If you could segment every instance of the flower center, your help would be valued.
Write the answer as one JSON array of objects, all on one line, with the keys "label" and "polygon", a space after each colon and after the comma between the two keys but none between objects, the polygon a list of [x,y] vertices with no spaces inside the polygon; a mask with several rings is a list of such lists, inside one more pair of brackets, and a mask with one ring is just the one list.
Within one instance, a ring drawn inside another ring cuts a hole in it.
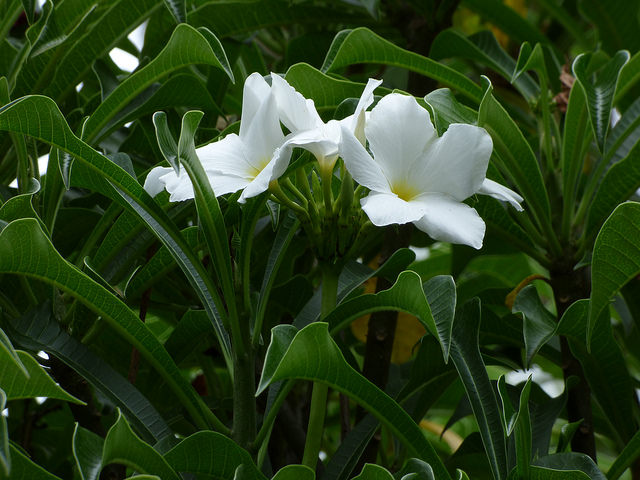
[{"label": "flower center", "polygon": [[255,179],[262,170],[266,167],[270,160],[269,158],[265,157],[264,157],[260,159],[256,163],[251,165],[251,168],[249,174]]},{"label": "flower center", "polygon": [[393,193],[403,200],[409,201],[415,197],[420,193],[414,186],[410,185],[406,182],[398,182],[393,184],[391,189]]}]

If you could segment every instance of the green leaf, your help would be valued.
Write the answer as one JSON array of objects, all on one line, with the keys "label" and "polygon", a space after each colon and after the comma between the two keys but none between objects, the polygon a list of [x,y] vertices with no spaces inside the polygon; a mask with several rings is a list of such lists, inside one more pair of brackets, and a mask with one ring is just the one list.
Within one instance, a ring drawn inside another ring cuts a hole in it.
[{"label": "green leaf", "polygon": [[627,468],[629,468],[640,455],[640,431],[637,431],[635,434],[616,458],[614,462],[607,472],[606,476],[608,480],[617,480],[624,473]]},{"label": "green leaf", "polygon": [[100,474],[102,467],[102,456],[104,444],[104,439],[76,423],[73,435],[72,444],[72,451],[76,466],[82,480],[97,480]]},{"label": "green leaf", "polygon": [[350,477],[360,458],[379,426],[379,421],[372,414],[367,414],[364,418],[353,427],[341,442],[338,448],[331,457],[327,465],[322,480],[346,480]]},{"label": "green leaf", "polygon": [[620,71],[620,75],[618,81],[618,87],[615,93],[615,99],[614,103],[616,103],[634,87],[640,79],[640,52],[636,52]]},{"label": "green leaf", "polygon": [[485,94],[480,105],[478,121],[478,125],[486,129],[492,138],[494,146],[494,159],[500,168],[501,172],[513,181],[519,192],[525,199],[528,210],[535,216],[539,223],[548,222],[550,217],[550,206],[547,192],[537,160],[530,146],[520,129],[492,94],[493,87],[485,76],[486,87]]},{"label": "green leaf", "polygon": [[[551,455],[539,458],[533,461],[533,465],[550,470],[563,471],[567,471],[566,475],[559,478],[570,480],[574,479],[579,480],[587,478],[593,480],[605,480],[605,476],[598,468],[591,458],[584,454],[570,452],[572,453],[563,453]],[[534,478],[555,478],[550,473],[548,477],[531,477]],[[578,473],[582,473],[580,476]]]},{"label": "green leaf", "polygon": [[405,446],[410,453],[429,462],[439,478],[449,479],[450,477],[442,462],[420,429],[398,404],[352,368],[345,360],[339,348],[328,334],[328,323],[316,322],[299,331],[295,336],[281,358],[277,359],[284,349],[280,345],[277,352],[268,348],[265,363],[272,362],[278,365],[274,372],[262,373],[257,393],[259,394],[271,383],[288,378],[298,378],[320,382],[348,395],[373,414],[390,429]]},{"label": "green leaf", "polygon": [[185,0],[163,0],[165,5],[177,23],[185,23],[187,15],[186,10],[186,4]]},{"label": "green leaf", "polygon": [[381,64],[403,68],[426,76],[455,89],[475,102],[479,102],[482,98],[482,91],[477,85],[463,75],[452,69],[435,61],[404,49],[397,46],[366,28],[362,27],[352,30],[344,30],[337,34],[328,52],[321,70],[325,73],[355,64],[368,63]]},{"label": "green leaf", "polygon": [[569,307],[558,324],[557,333],[568,338],[572,354],[580,361],[590,388],[608,421],[611,438],[616,439],[619,445],[625,445],[631,438],[635,432],[635,427],[629,420],[633,414],[633,407],[634,395],[630,373],[619,345],[613,335],[609,314],[603,311],[594,326],[593,335],[598,340],[591,343],[591,351],[587,351],[586,338],[587,327],[586,322],[590,307],[589,301],[585,299],[576,302]]},{"label": "green leaf", "polygon": [[208,426],[201,401],[157,339],[130,309],[116,297],[68,263],[58,254],[35,220],[31,219],[21,219],[11,223],[0,233],[0,250],[5,253],[0,259],[0,272],[23,274],[44,280],[73,295],[99,315],[124,338],[136,347],[166,381],[199,425]]},{"label": "green leaf", "polygon": [[21,0],[22,5],[24,9],[29,24],[33,23],[34,19],[35,10],[36,4],[36,0]]},{"label": "green leaf", "polygon": [[390,480],[394,478],[389,471],[381,466],[375,464],[371,464],[367,463],[364,466],[360,474],[351,480]]},{"label": "green leaf", "polygon": [[600,152],[604,152],[604,147],[610,124],[610,117],[615,93],[621,69],[628,61],[630,56],[628,51],[619,51],[609,62],[605,64],[595,76],[588,74],[589,63],[591,58],[591,54],[582,54],[575,59],[572,68],[576,81],[585,94],[587,101],[587,107],[593,130]]},{"label": "green leaf", "polygon": [[40,183],[34,178],[30,178],[28,186],[23,193],[14,196],[0,206],[0,219],[6,222],[10,222],[17,219],[24,218],[29,218],[40,219],[33,206],[33,195],[40,191]]},{"label": "green leaf", "polygon": [[591,42],[587,40],[583,27],[578,20],[575,15],[565,9],[563,5],[554,0],[539,0],[539,4],[559,23],[563,26],[565,30],[571,34],[575,39],[579,43],[586,49],[592,48]]},{"label": "green leaf", "polygon": [[[290,67],[286,72],[285,79],[291,85],[306,98],[313,99],[316,109],[321,113],[326,112],[334,112],[345,99],[352,98],[359,98],[365,86],[364,84],[349,81],[332,77],[305,63],[299,63]],[[386,89],[379,87],[375,91],[379,93],[384,92],[390,92]]]},{"label": "green leaf", "polygon": [[[51,305],[45,302],[39,310],[29,313],[20,318],[9,320],[10,332],[15,341],[25,348],[32,350],[43,350],[57,357],[83,377],[99,392],[126,413],[129,419],[147,441],[154,442],[166,437],[172,436],[172,432],[155,408],[127,379],[117,372],[104,360],[62,329],[51,312]],[[209,322],[206,326],[211,330]]]},{"label": "green leaf", "polygon": [[515,423],[516,456],[517,460],[516,470],[521,478],[528,478],[530,470],[530,464],[532,457],[532,431],[530,413],[528,404],[532,381],[530,376],[522,389],[519,402],[519,407]]},{"label": "green leaf", "polygon": [[482,31],[468,38],[453,28],[442,31],[434,40],[430,52],[430,57],[436,60],[454,57],[463,58],[477,62],[489,67],[511,82],[527,101],[531,103],[535,101],[540,93],[540,89],[533,79],[528,74],[513,76],[516,69],[516,62],[500,45],[491,31]]},{"label": "green leaf", "polygon": [[[0,475],[9,476],[11,472],[11,458],[7,420],[5,416],[0,413]],[[4,391],[0,388],[0,412],[5,411],[7,397]]]},{"label": "green leaf", "polygon": [[522,43],[526,41],[533,43],[548,43],[549,39],[543,34],[531,23],[526,20],[507,5],[498,0],[463,0],[461,4],[474,11],[492,23],[518,43]]},{"label": "green leaf", "polygon": [[433,318],[429,304],[422,288],[422,283],[419,275],[411,271],[405,271],[400,274],[395,284],[389,289],[373,294],[365,294],[346,301],[340,304],[324,319],[330,326],[332,334],[338,331],[355,319],[374,312],[392,310],[401,311],[415,315],[430,333],[440,340],[444,358],[448,358],[452,325],[443,325],[437,326]]},{"label": "green leaf", "polygon": [[496,480],[502,480],[507,478],[507,459],[505,437],[500,411],[494,391],[489,380],[486,368],[479,349],[480,303],[478,299],[473,299],[458,309],[454,323],[453,330],[451,357],[466,391],[474,413],[493,474]]},{"label": "green leaf", "polygon": [[555,335],[556,325],[555,317],[546,309],[540,300],[537,290],[534,285],[528,285],[519,292],[514,303],[512,312],[516,313],[520,312],[524,315],[523,332],[526,354],[526,366],[529,367],[533,358],[544,345]]},{"label": "green leaf", "polygon": [[5,364],[0,372],[0,387],[5,393],[8,400],[41,397],[46,397],[64,400],[74,403],[84,405],[84,402],[67,393],[59,386],[54,381],[47,373],[29,353],[18,350],[17,353],[21,363],[27,370],[29,376],[26,376],[20,367],[13,363]]},{"label": "green leaf", "polygon": [[202,64],[217,67],[225,71],[233,81],[233,75],[229,62],[219,41],[211,34],[206,37],[199,31],[188,25],[182,24],[177,26],[165,47],[152,61],[123,81],[98,107],[86,123],[84,137],[89,143],[100,137],[100,133],[112,117],[150,85],[174,71],[192,64]]},{"label": "green leaf", "polygon": [[632,278],[640,273],[640,246],[634,239],[640,238],[640,203],[629,202],[618,206],[603,225],[596,239],[593,251],[591,279],[591,292],[589,314],[587,326],[587,344],[589,346],[596,321],[604,309],[608,307],[609,302],[613,295]]},{"label": "green leaf", "polygon": [[250,456],[247,452],[226,436],[210,431],[200,431],[186,438],[164,455],[165,459],[175,471],[209,475],[216,479],[225,480],[234,477],[237,466],[243,466],[245,472],[252,478],[258,480],[265,480],[265,476],[258,470]]},{"label": "green leaf", "polygon": [[272,480],[315,480],[316,476],[314,471],[308,467],[304,465],[287,465],[279,470],[272,478]]},{"label": "green leaf", "polygon": [[14,349],[12,344],[10,340],[2,329],[0,329],[0,363],[3,365],[7,365],[10,361],[15,369],[16,366],[28,380],[29,374],[26,368],[20,359],[20,358]]},{"label": "green leaf", "polygon": [[627,156],[610,167],[603,178],[593,199],[588,212],[586,230],[588,242],[592,240],[600,230],[603,223],[620,204],[632,196],[635,191],[640,187],[640,143],[636,143]]},{"label": "green leaf", "polygon": [[0,109],[0,130],[20,132],[51,144],[75,156],[74,185],[86,187],[104,194],[131,210],[139,216],[170,251],[202,302],[215,330],[227,363],[231,363],[230,342],[221,320],[220,312],[224,312],[220,298],[216,296],[216,289],[206,270],[200,261],[187,245],[175,226],[153,199],[146,193],[139,183],[118,166],[77,138],[70,130],[60,111],[51,99],[39,96],[31,96],[16,100]]},{"label": "green leaf", "polygon": [[164,458],[148,444],[139,439],[134,433],[121,412],[118,412],[118,418],[108,432],[104,441],[104,447],[102,453],[102,465],[105,466],[111,463],[119,463],[130,467],[139,472],[155,475],[157,475],[164,480],[180,480],[180,476],[172,469]]},{"label": "green leaf", "polygon": [[[55,99],[60,99],[68,95],[90,70],[95,60],[107,54],[121,39],[126,33],[131,31],[148,17],[152,11],[163,6],[155,0],[140,0],[133,3],[127,0],[117,0],[104,8],[94,10],[81,20],[82,28],[78,28],[78,34],[66,49],[62,44],[56,53],[59,57],[52,66],[54,70],[53,75],[48,75],[44,84],[44,94]],[[19,93],[24,94],[31,89]],[[25,78],[24,85],[28,85]]]},{"label": "green leaf", "polygon": [[424,100],[431,110],[434,123],[439,135],[443,134],[451,123],[462,123],[475,124],[477,121],[477,112],[464,105],[459,102],[448,88],[441,88],[431,92],[424,97]]},{"label": "green leaf", "polygon": [[10,446],[10,453],[12,461],[10,476],[5,477],[2,471],[0,471],[0,479],[15,480],[61,480],[60,478],[47,471],[35,463],[20,450],[12,444]]},{"label": "green leaf", "polygon": [[637,34],[638,30],[638,12],[637,5],[631,5],[625,0],[580,0],[579,5],[581,12],[587,17],[589,21],[597,27],[598,39],[606,53],[612,54],[616,51],[624,48],[634,52],[640,49],[640,39]]},{"label": "green leaf", "polygon": [[627,156],[633,147],[637,144],[640,139],[640,98],[634,101],[624,112],[622,116],[608,135],[605,147],[605,157],[608,162],[615,163]]},{"label": "green leaf", "polygon": [[570,93],[564,124],[562,143],[562,156],[561,161],[562,165],[563,195],[566,200],[563,204],[563,216],[568,223],[569,215],[573,215],[573,209],[577,207],[575,201],[577,184],[581,174],[587,149],[592,139],[593,131],[589,127],[585,93],[583,88],[573,87]]}]

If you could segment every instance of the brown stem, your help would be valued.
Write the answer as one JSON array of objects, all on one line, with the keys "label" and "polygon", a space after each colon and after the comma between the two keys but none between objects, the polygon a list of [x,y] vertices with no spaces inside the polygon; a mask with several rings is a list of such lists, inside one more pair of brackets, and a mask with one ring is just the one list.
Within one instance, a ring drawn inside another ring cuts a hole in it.
[{"label": "brown stem", "polygon": [[[591,403],[591,391],[581,365],[571,352],[567,338],[560,336],[563,375],[566,383],[571,376],[578,378],[578,383],[568,391],[567,412],[569,422],[583,421],[572,439],[571,445],[572,451],[587,454],[596,462],[596,451]],[[574,270],[570,267],[551,271],[551,283],[554,293],[558,317],[559,320],[572,303],[580,299],[589,297],[590,292],[589,273],[587,269]]]}]

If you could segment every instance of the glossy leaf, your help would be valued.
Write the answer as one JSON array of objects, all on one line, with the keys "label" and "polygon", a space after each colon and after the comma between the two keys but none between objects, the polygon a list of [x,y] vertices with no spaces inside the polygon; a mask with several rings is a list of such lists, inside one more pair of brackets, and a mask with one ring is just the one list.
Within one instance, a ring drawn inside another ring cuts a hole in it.
[{"label": "glossy leaf", "polygon": [[154,406],[127,379],[117,372],[104,360],[62,329],[52,313],[50,304],[46,301],[39,310],[9,321],[12,337],[25,348],[33,350],[45,350],[59,359],[72,368],[104,396],[126,413],[129,420],[146,441],[153,442],[171,436],[172,432]]},{"label": "glossy leaf", "polygon": [[528,210],[537,218],[538,222],[546,222],[550,217],[550,206],[547,192],[537,160],[529,144],[515,122],[511,118],[506,111],[494,97],[492,93],[493,88],[487,80],[487,87],[479,110],[478,125],[486,129],[492,138],[494,146],[494,158],[501,160],[498,165],[503,173],[513,180],[518,191],[524,197]]},{"label": "glossy leaf", "polygon": [[104,443],[104,439],[76,423],[72,441],[72,451],[76,466],[82,480],[98,480],[102,466],[102,458]]},{"label": "glossy leaf", "polygon": [[[453,57],[463,58],[484,64],[503,76],[507,81],[512,81],[512,76],[516,67],[516,63],[513,59],[499,44],[492,33],[488,31],[482,31],[467,38],[455,29],[447,29],[440,33],[435,39],[431,47],[430,57],[436,60]],[[529,102],[533,102],[539,94],[539,87],[529,75],[525,74],[517,77],[513,83],[515,87]]]},{"label": "glossy leaf", "polygon": [[616,51],[623,48],[627,48],[634,52],[640,49],[640,40],[637,35],[637,27],[638,23],[637,18],[629,14],[629,4],[624,0],[608,0],[606,3],[598,0],[581,0],[579,3],[581,12],[597,27],[598,34],[598,39],[602,44],[603,49],[608,53],[612,54]]},{"label": "glossy leaf", "polygon": [[480,300],[474,299],[458,309],[454,323],[453,330],[451,357],[460,377],[472,407],[495,480],[507,479],[507,459],[505,437],[500,411],[493,388],[490,383],[486,368],[479,350],[478,337],[480,322]]},{"label": "glossy leaf", "polygon": [[353,478],[353,480],[390,480],[394,478],[386,469],[378,465],[366,463],[364,466],[360,474]]},{"label": "glossy leaf", "polygon": [[257,393],[262,392],[270,383],[288,378],[299,378],[323,383],[348,395],[372,413],[392,431],[405,446],[410,453],[429,462],[439,478],[451,478],[431,445],[426,439],[419,428],[400,406],[351,367],[344,358],[338,347],[328,334],[328,324],[316,322],[297,332],[288,348],[280,359],[275,358],[285,349],[279,347],[277,352],[269,350],[265,362],[272,362],[278,366],[271,375],[262,374]]},{"label": "glossy leaf", "polygon": [[604,224],[596,239],[593,251],[592,264],[592,285],[589,314],[587,326],[587,344],[590,343],[596,320],[604,309],[608,307],[608,303],[615,293],[621,288],[632,278],[640,273],[640,245],[632,240],[640,237],[640,204],[629,202],[618,206]]},{"label": "glossy leaf", "polygon": [[337,307],[324,319],[330,326],[332,332],[338,331],[356,318],[378,311],[394,310],[401,311],[415,315],[430,333],[440,340],[444,357],[448,358],[451,330],[451,325],[441,325],[439,329],[433,318],[429,304],[422,288],[422,281],[417,273],[409,271],[402,272],[396,282],[390,289],[373,294],[366,294],[349,300],[342,303]]},{"label": "glossy leaf", "polygon": [[538,352],[541,347],[545,344],[554,336],[556,328],[556,323],[555,318],[544,306],[540,300],[537,290],[533,285],[529,285],[519,292],[512,308],[514,313],[520,312],[524,314],[523,331],[526,353],[526,365],[529,367],[533,358]]},{"label": "glossy leaf", "polygon": [[182,23],[186,22],[186,2],[183,0],[163,0],[165,5],[177,23]]},{"label": "glossy leaf", "polygon": [[[35,463],[20,450],[13,445],[10,445],[10,451],[12,463],[11,473],[7,480],[61,480],[60,478],[47,471],[37,464]],[[0,474],[0,478],[4,480],[4,476]]]},{"label": "glossy leaf", "polygon": [[20,359],[13,346],[10,340],[2,329],[0,329],[0,360],[3,365],[8,365],[10,361],[15,369],[16,366],[28,380],[29,374],[26,368]]},{"label": "glossy leaf", "polygon": [[632,404],[634,396],[632,385],[632,380],[619,345],[613,335],[609,315],[603,312],[594,324],[593,337],[598,341],[592,341],[590,353],[586,345],[587,316],[590,308],[589,301],[585,299],[576,302],[570,306],[563,316],[559,323],[557,333],[568,338],[572,353],[580,362],[592,392],[598,401],[611,426],[610,433],[619,445],[623,445],[630,440],[635,432],[635,427],[628,420],[632,414],[633,408]]},{"label": "glossy leaf", "polygon": [[186,438],[164,455],[164,458],[175,471],[209,475],[216,479],[226,479],[233,478],[237,467],[242,465],[247,475],[257,480],[264,480],[265,476],[258,470],[248,453],[226,436],[210,431],[200,431]]},{"label": "glossy leaf", "polygon": [[0,236],[0,250],[7,253],[0,258],[0,272],[25,274],[47,281],[74,296],[103,318],[113,328],[139,350],[142,355],[154,366],[199,424],[207,425],[200,400],[193,389],[183,377],[176,365],[156,338],[128,307],[104,288],[87,277],[65,261],[55,250],[38,225],[37,221],[30,219],[22,219],[13,222],[3,230]]},{"label": "glossy leaf", "polygon": [[100,132],[113,116],[129,103],[148,86],[176,70],[192,64],[202,64],[222,68],[233,81],[233,74],[224,50],[218,40],[210,32],[206,37],[199,31],[185,24],[177,26],[164,49],[149,63],[126,79],[104,100],[90,117],[86,124],[84,137],[90,142],[99,136]]},{"label": "glossy leaf", "polygon": [[353,427],[342,441],[339,447],[330,458],[321,480],[346,480],[350,478],[360,458],[379,426],[379,421],[372,414],[367,414],[364,418]]},{"label": "glossy leaf", "polygon": [[331,72],[350,65],[364,63],[382,64],[404,68],[428,77],[455,89],[472,100],[479,102],[482,97],[481,88],[458,72],[435,61],[399,47],[379,36],[366,28],[362,27],[352,30],[344,30],[337,34],[328,52],[321,70],[325,72]]},{"label": "glossy leaf", "polygon": [[279,470],[272,478],[272,480],[315,480],[316,476],[314,471],[308,467],[304,465],[287,465]]},{"label": "glossy leaf", "polygon": [[576,58],[572,67],[576,82],[584,91],[587,102],[587,108],[593,130],[600,152],[604,152],[604,147],[609,128],[614,96],[621,68],[628,62],[630,56],[628,51],[619,51],[595,76],[595,80],[588,75],[588,64],[590,59],[590,55],[581,55]]},{"label": "glossy leaf", "polygon": [[603,226],[603,222],[609,217],[619,204],[627,200],[640,186],[640,143],[637,143],[625,158],[617,162],[608,170],[603,178],[593,199],[588,212],[586,230],[589,239],[592,240],[599,232]]},{"label": "glossy leaf", "polygon": [[78,404],[84,405],[84,402],[67,393],[59,386],[55,382],[43,368],[29,353],[18,350],[17,355],[29,374],[26,376],[20,367],[13,363],[5,364],[0,372],[0,387],[5,393],[8,400],[42,397],[56,398]]},{"label": "glossy leaf", "polygon": [[[577,479],[576,480],[588,478],[592,480],[605,480],[605,476],[598,468],[591,458],[584,454],[570,452],[572,453],[563,453],[551,455],[539,458],[533,461],[533,465],[550,470],[568,472],[562,477],[557,477],[569,480]],[[556,478],[549,473],[549,476],[545,478]],[[543,478],[539,476],[533,478]]]},{"label": "glossy leaf", "polygon": [[617,480],[633,463],[640,455],[640,431],[638,431],[627,444],[617,457],[607,472],[606,476],[608,480]]},{"label": "glossy leaf", "polygon": [[119,463],[130,467],[139,472],[148,474],[157,475],[164,480],[180,480],[179,475],[173,470],[162,456],[148,444],[144,442],[136,436],[122,414],[118,412],[117,420],[109,430],[104,441],[104,447],[102,453],[102,466],[112,463]]},{"label": "glossy leaf", "polygon": [[0,109],[0,130],[14,131],[26,134],[51,144],[75,156],[74,182],[78,181],[75,175],[80,176],[82,186],[101,192],[138,214],[154,233],[170,251],[203,303],[218,337],[225,358],[230,362],[230,342],[221,320],[221,300],[215,296],[215,287],[201,263],[183,240],[176,228],[156,203],[144,190],[140,184],[122,169],[77,138],[70,130],[56,105],[48,97],[33,96],[19,99]]}]

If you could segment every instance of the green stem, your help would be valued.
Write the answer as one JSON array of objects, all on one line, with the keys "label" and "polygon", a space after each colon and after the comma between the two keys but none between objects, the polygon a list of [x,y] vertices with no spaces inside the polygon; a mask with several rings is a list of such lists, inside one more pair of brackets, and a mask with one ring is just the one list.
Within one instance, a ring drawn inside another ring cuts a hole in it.
[{"label": "green stem", "polygon": [[[322,442],[328,392],[328,386],[315,382],[313,387],[308,426],[302,464],[308,466],[315,471]],[[335,265],[325,264],[322,269],[322,283],[321,314],[323,319],[334,309],[337,302],[337,294],[339,273],[339,269]]]},{"label": "green stem", "polygon": [[307,208],[308,200],[306,196],[297,188],[289,178],[285,178],[283,181],[284,186],[290,191],[299,199],[302,205],[305,210]]},{"label": "green stem", "polygon": [[248,449],[254,441],[256,433],[255,374],[253,351],[250,344],[249,323],[247,318],[239,318],[239,332],[232,334],[233,350],[233,363],[234,367],[233,378],[233,424],[232,439],[243,448]]},{"label": "green stem", "polygon": [[301,206],[290,199],[282,189],[279,184],[277,180],[271,182],[269,186],[269,190],[275,197],[278,201],[292,210],[296,213],[304,216],[308,216],[308,212]]}]

